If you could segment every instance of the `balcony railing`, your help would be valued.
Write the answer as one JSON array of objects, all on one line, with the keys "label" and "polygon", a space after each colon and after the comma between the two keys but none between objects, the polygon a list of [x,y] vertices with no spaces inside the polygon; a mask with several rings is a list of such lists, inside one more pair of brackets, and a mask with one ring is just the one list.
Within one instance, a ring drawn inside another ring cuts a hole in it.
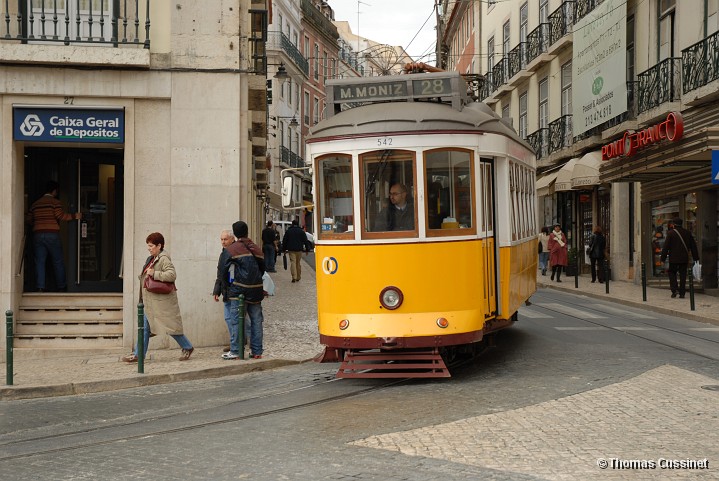
[{"label": "balcony railing", "polygon": [[292,61],[295,66],[305,75],[309,76],[309,62],[300,52],[297,48],[283,32],[268,32],[268,37],[267,48],[277,50],[281,49]]},{"label": "balcony railing", "polygon": [[527,35],[527,61],[528,63],[547,51],[549,41],[550,25],[549,23],[541,23]]},{"label": "balcony railing", "polygon": [[493,81],[493,73],[490,71],[485,74],[483,80],[482,78],[481,84],[479,88],[479,97],[482,102],[487,98],[494,92]]},{"label": "balcony railing", "polygon": [[507,83],[508,67],[509,63],[507,57],[503,57],[492,69],[493,77],[493,91],[496,90],[501,86]]},{"label": "balcony railing", "polygon": [[594,9],[602,0],[577,0],[574,15],[574,21],[575,23],[584,17]]},{"label": "balcony railing", "polygon": [[572,115],[564,115],[549,124],[549,148],[548,152],[552,153],[571,146],[573,138],[572,133]]},{"label": "balcony railing", "polygon": [[280,146],[280,155],[281,153],[280,161],[291,167],[304,167],[304,161],[301,156],[300,156],[284,146]]},{"label": "balcony railing", "polygon": [[682,51],[682,76],[683,92],[685,93],[703,86],[719,78],[719,32],[714,34],[687,48]]},{"label": "balcony railing", "polygon": [[549,45],[552,45],[564,36],[572,32],[572,26],[574,22],[575,1],[565,1],[553,12],[548,17],[550,28],[550,34]]},{"label": "balcony railing", "polygon": [[536,131],[528,135],[526,139],[527,141],[532,147],[536,155],[537,159],[543,158],[548,156],[549,150],[549,128],[541,128]]},{"label": "balcony railing", "polygon": [[669,58],[662,61],[653,67],[639,74],[638,75],[638,94],[639,101],[638,112],[641,113],[651,109],[657,107],[663,103],[674,101],[679,99],[681,94],[681,58]]},{"label": "balcony railing", "polygon": [[508,79],[512,78],[518,73],[522,70],[526,68],[527,62],[527,46],[526,42],[520,42],[516,47],[509,52],[508,57],[509,68]]},{"label": "balcony railing", "polygon": [[11,40],[23,43],[102,44],[115,46],[133,44],[150,48],[150,0],[129,0],[121,2],[117,0],[97,0],[90,2],[83,2],[67,0],[35,0],[11,2],[7,0],[0,3],[0,40]]}]

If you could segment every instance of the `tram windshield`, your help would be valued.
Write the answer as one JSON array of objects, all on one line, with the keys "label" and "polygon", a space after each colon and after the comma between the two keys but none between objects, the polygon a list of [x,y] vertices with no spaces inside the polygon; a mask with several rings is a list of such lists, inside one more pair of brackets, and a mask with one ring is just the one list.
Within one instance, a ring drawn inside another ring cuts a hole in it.
[{"label": "tram windshield", "polygon": [[[473,227],[473,176],[471,155],[469,151],[449,150],[438,150],[425,153],[425,169],[427,210],[427,227],[430,231],[438,229],[467,229]],[[446,233],[442,232],[435,235],[442,235]]]},{"label": "tram windshield", "polygon": [[352,238],[354,229],[353,194],[352,181],[352,164],[350,155],[333,155],[319,159],[318,166],[318,203],[320,218],[320,230],[322,238],[333,239]]},{"label": "tram windshield", "polygon": [[416,196],[415,182],[414,153],[406,151],[394,150],[380,150],[365,154],[360,157],[360,163],[362,171],[362,185],[364,189],[362,197],[363,217],[364,221],[363,228],[365,233],[396,233],[398,237],[417,236],[416,207],[414,200]]}]

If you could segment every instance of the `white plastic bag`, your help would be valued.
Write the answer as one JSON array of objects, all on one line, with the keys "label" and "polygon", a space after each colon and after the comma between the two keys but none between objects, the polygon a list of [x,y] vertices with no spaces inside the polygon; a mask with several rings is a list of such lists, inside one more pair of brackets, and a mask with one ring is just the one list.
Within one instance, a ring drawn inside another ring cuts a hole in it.
[{"label": "white plastic bag", "polygon": [[693,276],[696,281],[701,281],[702,279],[702,268],[701,264],[697,261],[695,261],[693,266],[692,268],[692,272]]},{"label": "white plastic bag", "polygon": [[275,294],[275,286],[274,282],[271,278],[267,272],[266,271],[263,275],[263,290],[270,296],[274,296]]}]

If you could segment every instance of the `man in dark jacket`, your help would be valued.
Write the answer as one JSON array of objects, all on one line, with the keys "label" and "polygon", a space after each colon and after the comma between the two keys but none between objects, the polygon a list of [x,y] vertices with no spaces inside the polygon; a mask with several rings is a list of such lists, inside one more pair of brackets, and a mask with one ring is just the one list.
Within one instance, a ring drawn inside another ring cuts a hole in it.
[{"label": "man in dark jacket", "polygon": [[276,247],[275,249],[276,232],[273,226],[273,222],[268,220],[265,230],[264,228],[261,235],[262,239],[262,246],[267,272],[276,272],[275,267],[275,255]]},{"label": "man in dark jacket", "polygon": [[[694,261],[699,261],[699,256],[697,246],[694,238],[690,232],[682,227],[683,221],[679,218],[674,218],[672,222],[674,228],[668,232],[661,253],[660,261],[664,262],[668,256],[669,262],[669,267],[668,272],[672,298],[676,297],[678,292],[680,298],[684,298],[688,263],[690,250]],[[677,273],[679,273],[679,284],[677,287]]]},{"label": "man in dark jacket", "polygon": [[[213,291],[213,295],[215,302],[219,302],[220,295],[224,306],[224,316],[231,338],[232,334],[233,324],[231,310],[231,305],[229,297],[229,281],[228,276],[224,275],[223,257],[221,252],[217,267],[217,275]],[[220,239],[223,250],[235,242],[235,238],[231,230],[227,229],[221,231]],[[229,346],[224,352],[230,351]]]},{"label": "man in dark jacket", "polygon": [[222,359],[231,360],[239,358],[240,343],[239,338],[240,315],[239,310],[239,296],[244,294],[246,311],[250,326],[250,358],[258,359],[262,357],[263,349],[263,315],[261,303],[264,297],[263,288],[264,261],[261,249],[248,238],[248,225],[241,220],[233,224],[233,232],[237,240],[223,250],[220,259],[222,266],[219,276],[228,279],[228,290],[232,320],[230,328],[230,351],[224,354]]},{"label": "man in dark jacket", "polygon": [[290,258],[292,283],[301,281],[301,257],[303,250],[307,254],[312,248],[304,230],[300,228],[297,220],[293,220],[291,225],[286,231],[282,241],[283,252],[289,252]]}]

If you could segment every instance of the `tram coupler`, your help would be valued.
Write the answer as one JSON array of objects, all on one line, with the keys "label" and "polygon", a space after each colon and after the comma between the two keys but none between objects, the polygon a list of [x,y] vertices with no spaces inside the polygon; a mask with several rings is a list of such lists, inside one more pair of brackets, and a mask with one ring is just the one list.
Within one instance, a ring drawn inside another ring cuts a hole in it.
[{"label": "tram coupler", "polygon": [[144,314],[144,305],[141,301],[137,306],[138,325],[138,329],[137,350],[136,355],[138,359],[138,373],[144,374],[145,346],[145,340],[144,335],[145,331]]},{"label": "tram coupler", "polygon": [[688,275],[689,285],[690,306],[690,310],[693,311],[695,310],[695,303],[694,288],[693,275],[692,268],[688,268],[687,277]]},{"label": "tram coupler", "polygon": [[13,314],[13,310],[7,310],[6,313],[6,385],[11,386],[13,385]]}]

